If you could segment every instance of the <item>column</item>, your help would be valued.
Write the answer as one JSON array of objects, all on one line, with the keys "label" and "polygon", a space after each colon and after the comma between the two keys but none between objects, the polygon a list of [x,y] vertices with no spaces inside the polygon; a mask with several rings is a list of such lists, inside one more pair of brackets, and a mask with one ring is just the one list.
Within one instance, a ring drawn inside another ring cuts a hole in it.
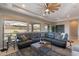
[{"label": "column", "polygon": [[49,32],[52,32],[52,25],[49,24]]},{"label": "column", "polygon": [[42,22],[41,25],[41,32],[45,32],[45,26]]},{"label": "column", "polygon": [[0,20],[0,49],[4,48],[2,47],[3,43],[4,35],[4,21],[2,20]]},{"label": "column", "polygon": [[26,29],[28,33],[29,31],[29,23],[27,23],[27,28]]},{"label": "column", "polygon": [[78,41],[79,39],[79,19],[78,21]]}]

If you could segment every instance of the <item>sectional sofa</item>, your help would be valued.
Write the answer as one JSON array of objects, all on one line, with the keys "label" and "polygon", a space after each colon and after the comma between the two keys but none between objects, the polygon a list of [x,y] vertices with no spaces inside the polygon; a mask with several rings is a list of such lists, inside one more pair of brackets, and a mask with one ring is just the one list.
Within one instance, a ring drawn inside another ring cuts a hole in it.
[{"label": "sectional sofa", "polygon": [[16,40],[18,48],[20,49],[28,47],[33,43],[38,42],[43,39],[44,40],[48,41],[53,45],[64,48],[66,48],[68,38],[68,34],[66,33],[60,34],[62,33],[49,32],[35,32],[31,33],[18,33],[17,35],[17,39]]}]

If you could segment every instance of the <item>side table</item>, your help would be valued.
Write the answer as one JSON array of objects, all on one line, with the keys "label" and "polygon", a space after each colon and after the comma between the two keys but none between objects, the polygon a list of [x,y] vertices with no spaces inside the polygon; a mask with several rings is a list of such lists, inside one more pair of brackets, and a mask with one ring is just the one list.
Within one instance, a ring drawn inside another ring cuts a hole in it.
[{"label": "side table", "polygon": [[72,47],[72,43],[74,43],[74,41],[70,40],[68,40],[68,41],[70,45],[67,47]]}]

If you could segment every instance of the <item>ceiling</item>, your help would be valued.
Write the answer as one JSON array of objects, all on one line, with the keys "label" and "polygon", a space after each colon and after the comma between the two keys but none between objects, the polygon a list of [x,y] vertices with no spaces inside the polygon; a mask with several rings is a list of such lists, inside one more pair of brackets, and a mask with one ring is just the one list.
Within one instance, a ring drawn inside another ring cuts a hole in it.
[{"label": "ceiling", "polygon": [[52,12],[48,15],[43,15],[44,13],[45,8],[44,10],[45,6],[45,3],[2,3],[4,4],[0,4],[1,9],[2,8],[5,8],[16,12],[19,13],[21,13],[29,16],[36,17],[46,20],[52,22],[60,21],[69,20],[66,18],[72,18],[76,17],[79,18],[79,4],[77,3],[61,3],[61,6],[59,8],[59,10],[58,10],[53,13]]}]

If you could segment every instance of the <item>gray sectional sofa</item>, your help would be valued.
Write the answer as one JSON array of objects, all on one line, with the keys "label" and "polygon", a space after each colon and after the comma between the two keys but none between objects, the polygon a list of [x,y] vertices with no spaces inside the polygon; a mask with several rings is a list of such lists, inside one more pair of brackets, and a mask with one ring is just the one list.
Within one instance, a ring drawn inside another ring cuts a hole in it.
[{"label": "gray sectional sofa", "polygon": [[66,48],[66,46],[68,38],[68,34],[61,35],[61,33],[49,32],[35,32],[37,33],[34,32],[32,33],[18,33],[17,35],[17,39],[16,40],[18,48],[21,49],[29,46],[33,43],[38,42],[42,39],[50,42],[52,42],[50,43],[59,47]]}]

